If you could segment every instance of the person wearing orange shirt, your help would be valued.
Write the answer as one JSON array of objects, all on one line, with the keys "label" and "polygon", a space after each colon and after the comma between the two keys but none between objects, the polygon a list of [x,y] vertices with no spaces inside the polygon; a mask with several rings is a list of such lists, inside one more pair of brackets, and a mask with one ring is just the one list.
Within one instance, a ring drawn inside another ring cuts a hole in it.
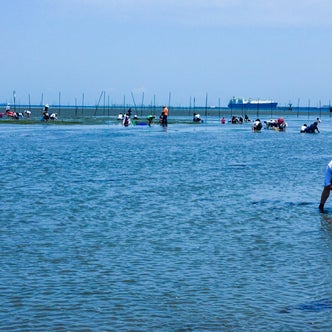
[{"label": "person wearing orange shirt", "polygon": [[162,125],[163,127],[167,127],[168,123],[167,122],[168,113],[168,109],[166,105],[163,106],[162,117]]}]

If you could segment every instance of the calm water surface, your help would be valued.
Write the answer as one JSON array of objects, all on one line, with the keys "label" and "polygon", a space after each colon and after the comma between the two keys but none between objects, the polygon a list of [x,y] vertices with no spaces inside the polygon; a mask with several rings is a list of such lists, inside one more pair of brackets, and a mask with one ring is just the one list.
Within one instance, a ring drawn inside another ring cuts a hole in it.
[{"label": "calm water surface", "polygon": [[331,213],[321,214],[317,210],[326,165],[331,158],[332,120],[326,117],[320,125],[321,133],[317,135],[299,134],[301,123],[314,121],[290,117],[288,130],[283,133],[266,130],[252,134],[250,124],[221,126],[215,118],[201,125],[173,124],[164,132],[160,126],[141,126],[126,128],[116,125],[25,125],[3,124],[0,128],[2,146],[0,163],[2,174],[0,181],[1,206],[0,227],[1,273],[0,278],[0,331],[230,331],[331,331],[332,324],[332,199],[325,204]]}]

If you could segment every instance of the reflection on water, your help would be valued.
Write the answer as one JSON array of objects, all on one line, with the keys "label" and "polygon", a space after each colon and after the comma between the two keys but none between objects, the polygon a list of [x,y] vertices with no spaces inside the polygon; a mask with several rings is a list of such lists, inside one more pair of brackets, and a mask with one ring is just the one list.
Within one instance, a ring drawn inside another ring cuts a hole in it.
[{"label": "reflection on water", "polygon": [[[287,119],[289,126],[286,132],[264,131],[259,135],[251,132],[250,124],[222,126],[212,119],[201,125],[172,124],[165,133],[160,126],[126,128],[116,125],[67,126],[27,125],[2,125],[0,136],[4,143],[0,164],[3,175],[0,179],[2,202],[0,239],[2,271],[0,278],[2,301],[0,328],[6,330],[263,330],[270,328],[274,330],[331,330],[330,318],[332,293],[331,282],[332,223],[330,213],[320,214],[318,208],[325,167],[330,158],[331,129],[329,119],[322,121],[320,135],[301,135],[297,129],[303,120]],[[331,200],[325,206],[332,206]]]}]

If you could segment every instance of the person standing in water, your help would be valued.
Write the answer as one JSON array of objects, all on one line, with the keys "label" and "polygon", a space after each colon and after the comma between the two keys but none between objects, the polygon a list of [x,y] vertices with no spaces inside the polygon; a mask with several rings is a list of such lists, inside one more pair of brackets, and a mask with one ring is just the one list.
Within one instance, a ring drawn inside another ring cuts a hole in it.
[{"label": "person standing in water", "polygon": [[162,125],[163,127],[167,127],[168,123],[167,121],[168,115],[168,109],[166,105],[163,106],[162,117]]},{"label": "person standing in water", "polygon": [[324,187],[321,196],[320,205],[319,203],[319,208],[322,212],[324,209],[324,205],[330,194],[330,192],[332,188],[332,159],[328,164],[326,168],[324,180]]}]

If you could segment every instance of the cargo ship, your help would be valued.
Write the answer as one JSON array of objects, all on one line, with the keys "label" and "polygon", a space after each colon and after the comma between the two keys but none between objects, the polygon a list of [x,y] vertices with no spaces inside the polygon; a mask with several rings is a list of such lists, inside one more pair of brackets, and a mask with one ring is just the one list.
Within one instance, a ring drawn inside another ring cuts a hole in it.
[{"label": "cargo ship", "polygon": [[239,109],[243,110],[248,109],[256,109],[254,110],[261,109],[276,109],[278,103],[273,101],[274,100],[263,100],[257,99],[257,100],[241,98],[233,97],[229,102],[228,107],[232,109]]}]

